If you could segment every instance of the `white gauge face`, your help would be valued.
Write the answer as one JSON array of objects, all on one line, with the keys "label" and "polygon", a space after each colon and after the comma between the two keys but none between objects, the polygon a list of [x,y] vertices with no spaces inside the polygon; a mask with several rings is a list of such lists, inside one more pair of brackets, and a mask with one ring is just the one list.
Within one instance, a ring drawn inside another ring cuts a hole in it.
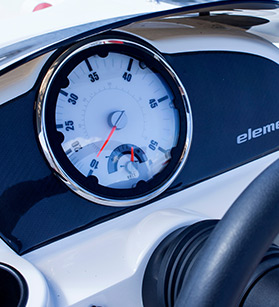
[{"label": "white gauge face", "polygon": [[170,151],[176,145],[179,128],[179,118],[173,103],[173,94],[159,75],[134,58],[128,55],[111,52],[105,57],[94,55],[87,58],[74,68],[68,76],[69,84],[66,88],[61,89],[58,96],[55,115],[56,128],[65,136],[61,146],[71,162],[84,176],[95,176],[101,185],[113,188],[132,188],[141,180],[148,181],[166,166],[170,157]]},{"label": "white gauge face", "polygon": [[[55,169],[73,186],[73,190],[87,191],[84,194],[92,196],[94,201],[105,203],[107,199],[110,204],[121,201],[121,197],[127,200],[141,199],[149,196],[168,183],[184,158],[189,128],[189,120],[181,91],[164,65],[149,51],[131,43],[117,41],[107,41],[76,50],[63,59],[53,75],[48,82],[48,87],[42,103],[43,132],[48,150],[47,157],[51,156],[51,163],[55,165]],[[174,92],[169,83],[177,87]]]}]

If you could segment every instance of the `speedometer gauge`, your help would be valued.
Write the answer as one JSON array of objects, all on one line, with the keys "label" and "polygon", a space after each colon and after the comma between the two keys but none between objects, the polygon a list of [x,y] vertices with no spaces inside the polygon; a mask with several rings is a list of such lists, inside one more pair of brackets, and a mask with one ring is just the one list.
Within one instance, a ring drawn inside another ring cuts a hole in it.
[{"label": "speedometer gauge", "polygon": [[37,106],[37,123],[40,142],[44,153],[51,166],[58,175],[73,191],[91,201],[106,205],[123,206],[139,204],[156,196],[168,187],[180,171],[186,159],[191,138],[191,115],[186,93],[176,75],[160,55],[145,47],[130,41],[115,39],[106,39],[72,47],[60,56],[49,70],[41,86]]}]

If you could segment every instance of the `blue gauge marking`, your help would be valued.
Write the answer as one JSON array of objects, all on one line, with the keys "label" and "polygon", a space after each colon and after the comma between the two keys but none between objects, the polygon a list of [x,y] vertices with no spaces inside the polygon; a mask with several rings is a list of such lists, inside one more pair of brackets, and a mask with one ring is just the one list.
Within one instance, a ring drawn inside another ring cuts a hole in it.
[{"label": "blue gauge marking", "polygon": [[136,162],[142,163],[147,161],[147,157],[143,150],[140,148],[132,144],[123,144],[114,149],[109,157],[108,162],[108,173],[110,174],[118,171],[118,163],[120,159],[123,155],[130,155],[133,147],[134,155],[137,160]]},{"label": "blue gauge marking", "polygon": [[61,94],[67,97],[68,95],[68,93],[61,89],[60,91],[60,95]]}]

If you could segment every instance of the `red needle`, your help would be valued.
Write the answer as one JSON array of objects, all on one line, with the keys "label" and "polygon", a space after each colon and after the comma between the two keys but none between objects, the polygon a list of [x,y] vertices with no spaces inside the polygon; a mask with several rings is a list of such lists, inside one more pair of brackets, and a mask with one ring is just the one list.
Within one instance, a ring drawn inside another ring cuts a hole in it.
[{"label": "red needle", "polygon": [[131,147],[131,162],[134,162],[134,149],[135,148]]},{"label": "red needle", "polygon": [[121,111],[112,113],[114,114],[112,115],[117,114],[116,116],[117,116],[119,112],[120,113],[118,117],[117,119],[116,117],[116,121],[113,126],[111,131],[110,132],[110,133],[100,150],[97,155],[98,158],[99,156],[109,141],[113,134],[117,128],[117,126],[121,120],[121,119],[125,112],[125,110]]},{"label": "red needle", "polygon": [[116,125],[114,126],[113,126],[111,131],[110,132],[110,133],[103,145],[97,155],[97,157],[99,156],[109,141],[115,131],[117,127]]}]

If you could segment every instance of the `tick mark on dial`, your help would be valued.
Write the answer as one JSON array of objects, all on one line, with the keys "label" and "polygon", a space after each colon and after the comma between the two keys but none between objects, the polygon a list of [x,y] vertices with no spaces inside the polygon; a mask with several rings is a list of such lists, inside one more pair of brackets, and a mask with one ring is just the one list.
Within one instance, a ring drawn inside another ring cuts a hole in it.
[{"label": "tick mark on dial", "polygon": [[92,67],[88,59],[86,59],[85,62],[88,68],[88,69],[90,72],[93,71]]},{"label": "tick mark on dial", "polygon": [[129,61],[128,68],[127,66],[127,71],[131,71],[132,66],[133,62],[133,61],[132,57]]},{"label": "tick mark on dial", "polygon": [[168,99],[168,95],[166,95],[163,97],[158,99],[158,101],[160,104],[163,100],[164,101]]},{"label": "tick mark on dial", "polygon": [[67,155],[69,155],[72,151],[72,149],[68,149],[65,153]]},{"label": "tick mark on dial", "polygon": [[93,174],[93,170],[91,168],[90,171],[88,173],[87,177],[91,176]]},{"label": "tick mark on dial", "polygon": [[61,94],[67,97],[68,95],[68,93],[63,90],[60,90],[60,94]]}]

